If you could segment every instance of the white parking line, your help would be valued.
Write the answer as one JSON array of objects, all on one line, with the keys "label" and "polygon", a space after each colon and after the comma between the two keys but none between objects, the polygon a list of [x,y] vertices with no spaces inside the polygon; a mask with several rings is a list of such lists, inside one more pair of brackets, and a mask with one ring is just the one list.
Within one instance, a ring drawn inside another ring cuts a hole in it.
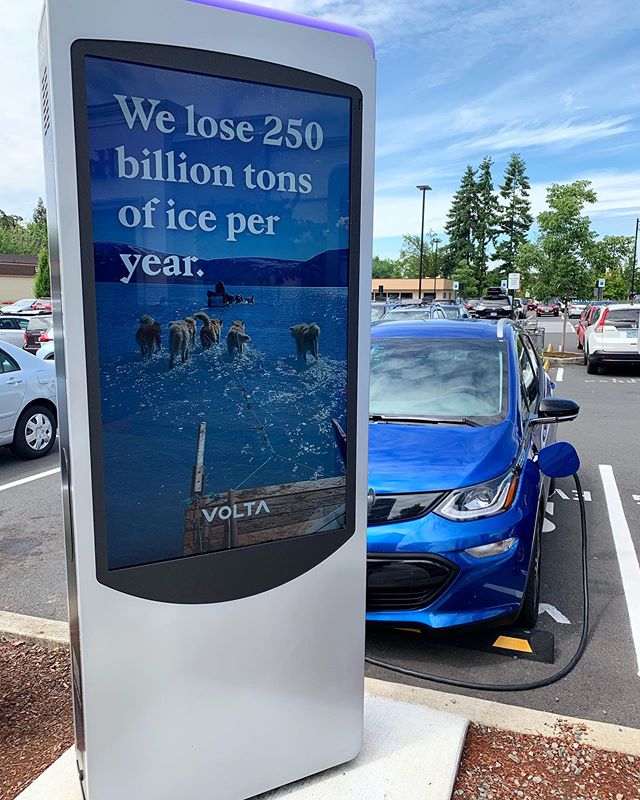
[{"label": "white parking line", "polygon": [[46,471],[21,479],[2,485],[0,485],[0,491],[6,490],[25,484],[29,482],[55,474],[60,472],[60,467]]},{"label": "white parking line", "polygon": [[558,367],[557,370],[556,378],[556,382],[561,382],[563,381],[564,373],[564,368],[562,367]]},{"label": "white parking line", "polygon": [[598,465],[603,483],[612,532],[624,590],[632,635],[636,654],[636,664],[640,676],[640,567],[616,482],[612,467],[608,465]]}]

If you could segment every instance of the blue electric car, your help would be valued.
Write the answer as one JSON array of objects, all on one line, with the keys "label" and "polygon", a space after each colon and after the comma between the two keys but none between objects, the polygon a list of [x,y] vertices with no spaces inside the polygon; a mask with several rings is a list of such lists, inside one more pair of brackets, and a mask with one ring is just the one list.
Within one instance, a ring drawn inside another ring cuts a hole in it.
[{"label": "blue electric car", "polygon": [[552,397],[554,388],[527,333],[510,321],[430,321],[382,323],[372,328],[369,446],[369,506],[367,615],[368,621],[418,624],[433,629],[516,622],[527,629],[536,625],[540,579],[541,533],[549,485],[536,464],[536,452],[555,440],[557,422],[576,418],[579,410],[575,402]]}]

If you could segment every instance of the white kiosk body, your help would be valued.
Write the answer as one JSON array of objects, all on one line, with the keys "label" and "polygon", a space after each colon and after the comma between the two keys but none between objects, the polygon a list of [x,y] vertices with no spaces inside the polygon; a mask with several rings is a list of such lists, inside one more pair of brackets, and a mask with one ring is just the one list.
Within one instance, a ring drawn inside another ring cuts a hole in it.
[{"label": "white kiosk body", "polygon": [[225,0],[46,0],[39,43],[58,389],[78,771],[87,800],[171,800],[197,798],[241,800],[352,759],[360,751],[362,735],[366,533],[369,304],[372,224],[375,60],[370,39],[360,31]]}]

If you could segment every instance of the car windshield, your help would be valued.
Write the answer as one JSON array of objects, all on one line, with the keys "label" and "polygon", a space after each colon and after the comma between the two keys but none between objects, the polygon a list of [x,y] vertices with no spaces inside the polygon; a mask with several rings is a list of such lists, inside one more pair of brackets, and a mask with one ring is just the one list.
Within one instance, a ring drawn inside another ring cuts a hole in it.
[{"label": "car windshield", "polygon": [[415,320],[430,319],[431,313],[429,309],[419,309],[421,308],[406,309],[398,308],[389,310],[384,316],[384,321],[403,320]]},{"label": "car windshield", "polygon": [[442,305],[441,308],[447,319],[457,319],[459,316],[459,311],[457,306],[446,306]]},{"label": "car windshield", "polygon": [[376,321],[382,318],[385,312],[384,306],[371,306],[371,321]]},{"label": "car windshield", "polygon": [[494,424],[505,417],[508,405],[506,352],[504,343],[496,339],[440,338],[404,338],[374,339],[371,351],[370,378],[370,414],[374,416],[408,418],[419,423],[423,417],[425,422],[473,422],[477,424]]}]

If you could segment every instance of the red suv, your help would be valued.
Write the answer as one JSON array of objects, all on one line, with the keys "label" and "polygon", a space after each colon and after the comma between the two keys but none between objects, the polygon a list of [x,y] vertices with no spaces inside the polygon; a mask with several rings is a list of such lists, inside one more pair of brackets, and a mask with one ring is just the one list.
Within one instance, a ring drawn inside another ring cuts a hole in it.
[{"label": "red suv", "polygon": [[582,351],[584,347],[585,335],[587,327],[594,323],[596,318],[598,309],[603,305],[607,304],[606,300],[586,306],[577,324],[576,331],[578,339],[577,348]]}]

